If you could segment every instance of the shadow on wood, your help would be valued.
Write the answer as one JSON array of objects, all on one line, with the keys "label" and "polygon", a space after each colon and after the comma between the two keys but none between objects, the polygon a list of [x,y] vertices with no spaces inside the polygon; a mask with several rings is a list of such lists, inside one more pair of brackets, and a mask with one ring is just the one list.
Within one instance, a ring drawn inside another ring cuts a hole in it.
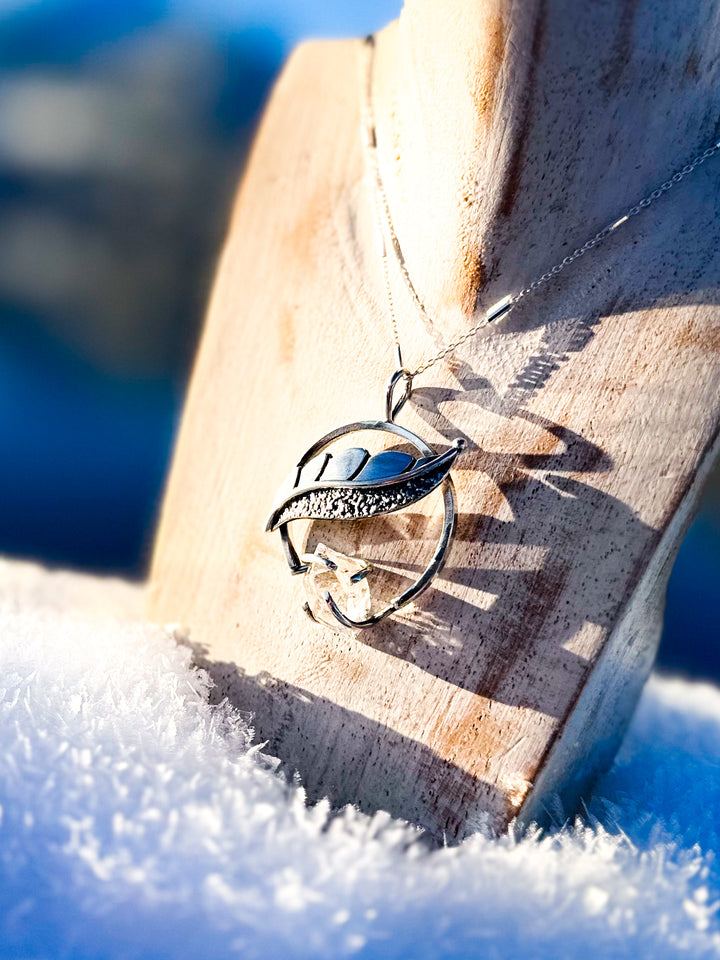
[{"label": "shadow on wood", "polygon": [[[184,416],[155,549],[150,588],[150,615],[189,626],[220,686],[243,709],[257,709],[257,733],[290,768],[299,769],[311,795],[390,811],[423,824],[437,838],[461,839],[482,822],[494,830],[542,816],[558,794],[569,812],[618,744],[659,642],[666,575],[717,447],[720,421],[720,217],[720,159],[715,158],[509,314],[422,377],[401,422],[440,450],[461,436],[469,443],[454,472],[461,519],[442,577],[411,611],[356,637],[336,634],[304,617],[298,581],[288,575],[276,538],[262,532],[273,494],[303,449],[336,425],[380,414],[392,360],[385,294],[361,146],[360,94],[367,47],[355,41],[303,46],[288,63],[266,112],[230,228]],[[408,2],[399,21],[378,35],[375,87],[379,159],[405,261],[434,323],[422,325],[396,276],[391,276],[405,354],[413,366],[473,323],[476,308],[526,286],[720,135],[717,117],[720,40],[715,7],[705,1],[692,9],[617,1],[580,7],[570,1],[458,3],[451,7]],[[383,597],[426,563],[441,514],[436,493],[410,511],[366,522],[309,525],[305,537],[375,562],[374,589]]]}]

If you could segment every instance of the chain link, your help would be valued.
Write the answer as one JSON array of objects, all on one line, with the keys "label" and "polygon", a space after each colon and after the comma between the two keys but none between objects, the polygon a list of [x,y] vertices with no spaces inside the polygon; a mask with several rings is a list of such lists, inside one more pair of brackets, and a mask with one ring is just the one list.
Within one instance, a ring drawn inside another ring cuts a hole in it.
[{"label": "chain link", "polygon": [[408,380],[413,380],[445,358],[500,316],[504,316],[518,303],[596,246],[659,198],[720,150],[720,140],[708,147],[621,216],[600,230],[583,244],[516,294],[509,297],[501,312],[490,309],[479,321],[456,339],[444,345],[438,353],[425,360],[413,372],[404,368],[388,260],[388,245],[392,247],[397,265],[408,293],[429,332],[434,333],[434,326],[411,280],[398,238],[395,232],[378,160],[376,128],[373,101],[373,89],[374,36],[366,38],[369,49],[365,88],[365,135],[364,142],[366,163],[374,178],[373,203],[380,240],[380,250],[397,366]]}]

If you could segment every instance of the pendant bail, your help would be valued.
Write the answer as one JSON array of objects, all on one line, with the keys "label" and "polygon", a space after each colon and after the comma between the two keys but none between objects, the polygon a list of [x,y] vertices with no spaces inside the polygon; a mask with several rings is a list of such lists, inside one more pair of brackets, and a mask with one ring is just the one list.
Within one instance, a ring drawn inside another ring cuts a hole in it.
[{"label": "pendant bail", "polygon": [[[413,378],[409,371],[401,367],[393,373],[388,384],[386,395],[386,421],[393,422],[411,395],[413,388]],[[394,397],[395,389],[400,380],[405,380],[405,386],[404,393],[397,402],[394,403]]]}]

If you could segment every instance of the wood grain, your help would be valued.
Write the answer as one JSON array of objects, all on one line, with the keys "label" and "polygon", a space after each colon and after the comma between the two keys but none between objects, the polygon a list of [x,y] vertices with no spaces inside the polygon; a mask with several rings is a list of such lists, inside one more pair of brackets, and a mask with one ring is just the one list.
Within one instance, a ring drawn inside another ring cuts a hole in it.
[{"label": "wood grain", "polygon": [[[442,577],[410,613],[356,636],[339,635],[305,618],[299,581],[288,575],[277,536],[262,531],[277,488],[304,449],[334,426],[380,415],[393,356],[361,144],[360,106],[366,45],[352,41],[302,46],[286,66],[266,110],[234,212],[188,397],[158,532],[150,585],[151,616],[185,623],[221,694],[254,713],[257,737],[301,775],[310,796],[393,812],[452,842],[481,827],[502,831],[511,820],[563,817],[614,752],[655,655],[667,574],[704,474],[717,451],[720,371],[720,162],[710,163],[511,313],[504,322],[425,374],[399,420],[442,450],[459,435],[469,446],[454,472],[460,506],[458,533]],[[473,313],[532,280],[617,216],[718,135],[719,14],[710,2],[688,7],[619,1],[580,7],[568,0],[432,4],[416,0],[378,37],[375,92],[380,160],[395,224],[412,277],[435,322],[428,332],[393,276],[405,352],[412,366],[472,321]],[[440,519],[438,495],[402,513],[357,524],[307,525],[306,536],[381,564],[375,588],[386,597],[427,561]]]}]

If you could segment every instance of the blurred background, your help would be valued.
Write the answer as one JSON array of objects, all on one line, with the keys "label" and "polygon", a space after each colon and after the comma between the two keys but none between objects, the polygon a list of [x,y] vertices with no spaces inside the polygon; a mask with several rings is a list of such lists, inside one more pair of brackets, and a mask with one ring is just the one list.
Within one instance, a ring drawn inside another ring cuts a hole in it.
[{"label": "blurred background", "polygon": [[[0,553],[39,559],[43,562],[139,577],[146,569],[163,482],[189,370],[231,202],[255,122],[275,76],[290,48],[306,37],[363,35],[398,15],[401,0],[366,0],[342,4],[325,0],[41,0],[0,0]],[[660,665],[692,675],[720,678],[720,472],[714,472],[699,515],[684,542],[670,582]]]}]

